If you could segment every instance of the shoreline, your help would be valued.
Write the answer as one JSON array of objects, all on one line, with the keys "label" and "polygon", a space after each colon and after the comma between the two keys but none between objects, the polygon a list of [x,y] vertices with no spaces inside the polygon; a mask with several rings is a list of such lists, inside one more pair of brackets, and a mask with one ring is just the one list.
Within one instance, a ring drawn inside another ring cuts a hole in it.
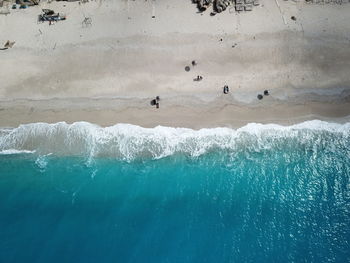
[{"label": "shoreline", "polygon": [[0,127],[16,127],[22,124],[40,122],[55,123],[63,121],[70,123],[84,121],[96,124],[103,127],[110,126],[120,123],[126,123],[151,128],[158,126],[189,128],[196,129],[222,127],[239,128],[251,123],[290,125],[305,121],[318,119],[324,121],[342,123],[350,121],[350,96],[341,101],[325,102],[305,100],[300,99],[293,102],[276,100],[268,96],[258,103],[250,104],[234,103],[226,97],[222,96],[210,102],[200,102],[188,99],[186,103],[182,100],[180,104],[172,98],[161,99],[159,109],[149,106],[149,100],[122,99],[77,99],[69,100],[65,99],[44,101],[40,100],[34,101],[22,100],[15,102],[9,102],[0,108]]}]

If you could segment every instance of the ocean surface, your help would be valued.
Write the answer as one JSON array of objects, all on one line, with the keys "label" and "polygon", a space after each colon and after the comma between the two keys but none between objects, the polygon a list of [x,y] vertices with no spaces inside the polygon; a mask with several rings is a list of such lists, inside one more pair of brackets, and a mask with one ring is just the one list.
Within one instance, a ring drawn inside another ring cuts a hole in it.
[{"label": "ocean surface", "polygon": [[242,262],[350,262],[350,124],[336,124],[318,121],[310,121],[292,126],[250,124],[237,130],[225,128],[195,130],[163,127],[148,129],[126,124],[103,128],[89,123],[81,122],[69,125],[65,123],[50,124],[40,123],[24,125],[13,129],[0,129],[0,262],[51,262]]}]

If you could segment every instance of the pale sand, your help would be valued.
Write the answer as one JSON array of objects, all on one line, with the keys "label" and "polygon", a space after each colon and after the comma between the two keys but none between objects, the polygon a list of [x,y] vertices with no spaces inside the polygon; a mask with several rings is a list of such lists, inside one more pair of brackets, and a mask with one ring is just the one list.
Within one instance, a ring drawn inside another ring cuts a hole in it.
[{"label": "pale sand", "polygon": [[[196,13],[195,6],[188,0],[137,1],[106,0],[84,4],[57,2],[15,11],[7,16],[0,16],[0,43],[10,40],[17,42],[12,49],[0,52],[0,126],[15,126],[29,122],[87,121],[103,125],[111,125],[122,122],[151,127],[159,125],[197,128],[222,126],[237,127],[252,122],[291,124],[310,119],[319,119],[344,122],[350,114],[350,4],[325,6],[279,1],[284,19],[274,0],[262,1],[263,5],[248,13],[239,14],[226,12],[211,18],[208,12],[201,15]],[[37,24],[36,18],[42,8],[48,8],[68,15],[68,19],[51,26],[47,23]],[[160,109],[151,107],[149,101],[157,95],[161,96]],[[84,15],[92,17],[92,26],[84,29],[81,24]],[[189,72],[183,70],[194,58],[199,64]],[[260,101],[255,97],[267,88],[271,94]],[[230,94],[222,95],[222,87],[227,84],[230,88]],[[203,80],[199,82],[192,81],[198,75],[203,75]],[[297,22],[290,19],[291,15],[297,16]]]}]

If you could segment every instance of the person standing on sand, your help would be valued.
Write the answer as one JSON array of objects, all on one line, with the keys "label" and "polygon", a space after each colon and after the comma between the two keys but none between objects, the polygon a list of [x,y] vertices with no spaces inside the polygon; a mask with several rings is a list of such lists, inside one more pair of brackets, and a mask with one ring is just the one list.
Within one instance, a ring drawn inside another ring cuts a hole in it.
[{"label": "person standing on sand", "polygon": [[226,84],[223,89],[223,93],[226,94],[230,93],[229,92],[229,88]]}]

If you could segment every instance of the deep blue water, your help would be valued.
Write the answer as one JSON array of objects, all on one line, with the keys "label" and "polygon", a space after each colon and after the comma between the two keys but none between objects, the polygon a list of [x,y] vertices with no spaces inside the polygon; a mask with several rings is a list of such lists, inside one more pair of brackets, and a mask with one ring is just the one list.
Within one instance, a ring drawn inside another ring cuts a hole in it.
[{"label": "deep blue water", "polygon": [[349,134],[321,131],[298,131],[297,135],[270,136],[246,134],[236,139],[243,142],[234,148],[223,148],[213,147],[196,157],[182,152],[172,154],[160,159],[150,158],[147,154],[129,161],[109,156],[88,157],[80,155],[4,154],[0,156],[0,262],[224,262],[350,262],[350,148]]}]

